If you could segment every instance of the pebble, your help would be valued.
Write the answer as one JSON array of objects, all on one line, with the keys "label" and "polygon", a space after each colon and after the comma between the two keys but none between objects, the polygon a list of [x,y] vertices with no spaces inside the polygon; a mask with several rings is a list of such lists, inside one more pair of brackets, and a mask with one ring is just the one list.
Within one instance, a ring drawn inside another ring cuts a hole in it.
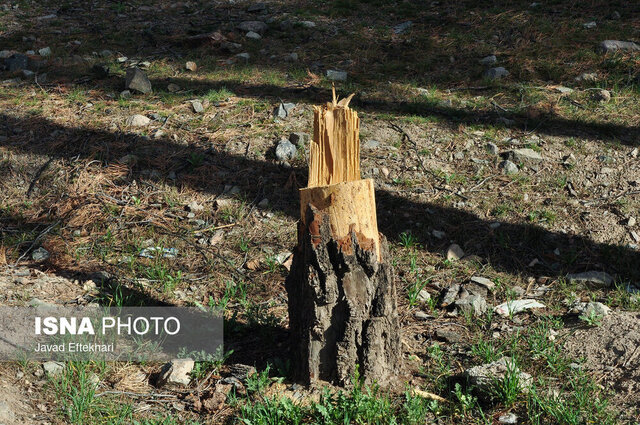
[{"label": "pebble", "polygon": [[595,92],[593,96],[594,100],[604,103],[610,101],[611,97],[611,93],[607,90],[602,89],[595,91]]},{"label": "pebble", "polygon": [[46,261],[50,256],[49,252],[44,248],[43,247],[39,247],[33,251],[31,256],[34,261]]},{"label": "pebble", "polygon": [[590,82],[597,81],[598,78],[597,73],[591,73],[585,72],[576,77],[575,80],[579,82]]},{"label": "pebble", "polygon": [[315,28],[316,26],[315,22],[311,21],[303,21],[299,23],[305,28]]},{"label": "pebble", "polygon": [[296,105],[293,103],[281,103],[275,108],[274,113],[274,117],[284,119],[288,117]]},{"label": "pebble", "polygon": [[482,286],[486,288],[492,292],[495,287],[495,286],[494,282],[489,279],[482,277],[478,276],[474,276],[469,280],[472,282]]},{"label": "pebble", "polygon": [[277,146],[275,151],[276,157],[279,161],[287,161],[294,158],[297,152],[297,149],[295,145],[291,143],[288,139],[283,138],[279,142]]},{"label": "pebble", "polygon": [[532,149],[528,148],[524,148],[520,149],[516,149],[505,153],[506,158],[511,161],[516,162],[539,162],[543,160],[543,158],[539,153]]},{"label": "pebble", "polygon": [[129,90],[124,90],[119,94],[120,98],[125,99],[129,99],[132,95],[131,91]]},{"label": "pebble", "polygon": [[507,160],[503,160],[499,165],[499,168],[503,170],[503,173],[509,175],[517,173],[519,170],[516,164],[515,164],[511,161]]},{"label": "pebble", "polygon": [[451,329],[444,329],[440,328],[435,330],[435,334],[437,338],[445,341],[449,343],[458,343],[462,341],[462,335],[458,332]]},{"label": "pebble", "polygon": [[135,114],[127,119],[127,125],[134,127],[143,127],[148,125],[151,121],[148,117],[139,114]]},{"label": "pebble", "polygon": [[158,378],[158,385],[161,386],[167,384],[177,384],[185,386],[188,386],[191,380],[190,374],[195,366],[195,362],[191,359],[174,359],[164,365]]},{"label": "pebble", "polygon": [[504,67],[495,67],[497,68],[492,68],[486,71],[484,76],[490,79],[498,79],[506,77],[510,74],[509,73]]},{"label": "pebble", "polygon": [[426,302],[430,300],[431,298],[431,296],[429,292],[424,289],[421,289],[417,296],[417,300],[420,302]]},{"label": "pebble", "polygon": [[54,377],[60,375],[65,369],[65,364],[60,362],[54,361],[48,361],[42,364],[42,366],[45,374],[49,377]]},{"label": "pebble", "polygon": [[185,208],[187,211],[194,212],[199,212],[204,210],[204,206],[200,205],[197,201],[191,201],[190,203],[185,206]]},{"label": "pebble", "polygon": [[39,49],[38,52],[39,55],[45,57],[49,56],[53,53],[52,52],[50,47],[44,47],[46,48]]},{"label": "pebble", "polygon": [[640,51],[640,45],[634,42],[614,40],[606,40],[600,43],[599,48],[602,52],[607,53],[615,52],[620,50],[625,51]]},{"label": "pebble", "polygon": [[250,31],[262,34],[268,29],[267,24],[261,21],[245,21],[240,23],[237,27],[237,29],[242,31],[246,33]]},{"label": "pebble", "polygon": [[590,271],[586,272],[572,274],[568,274],[567,279],[572,283],[593,283],[602,285],[609,286],[613,284],[614,280],[612,276],[605,272],[597,271]]},{"label": "pebble", "polygon": [[494,143],[490,142],[486,144],[486,148],[489,153],[493,155],[498,155],[499,153],[499,149],[497,145]]},{"label": "pebble", "polygon": [[252,31],[248,31],[245,36],[245,37],[250,39],[257,40],[261,39],[262,37],[259,33]]},{"label": "pebble", "polygon": [[569,94],[574,92],[574,90],[570,88],[563,86],[559,86],[555,87],[555,89],[556,91],[562,94]]},{"label": "pebble", "polygon": [[401,23],[394,26],[393,29],[394,34],[402,34],[406,32],[412,27],[413,23],[412,21],[407,21]]},{"label": "pebble", "polygon": [[5,65],[10,72],[18,71],[24,69],[28,68],[28,62],[29,60],[27,56],[22,54],[12,54],[9,58],[5,60]]},{"label": "pebble", "polygon": [[416,311],[414,314],[414,318],[418,319],[419,320],[427,320],[434,317],[422,311]]},{"label": "pebble", "polygon": [[180,86],[176,85],[178,84],[171,83],[169,85],[168,83],[167,89],[170,93],[174,93],[179,91],[180,90]]},{"label": "pebble", "polygon": [[5,59],[10,57],[13,53],[11,51],[7,50],[4,50],[0,51],[0,59]]},{"label": "pebble", "polygon": [[113,52],[105,49],[106,50],[102,50],[99,54],[99,56],[104,57],[102,58],[107,58],[112,56],[113,54]]},{"label": "pebble", "polygon": [[140,69],[136,67],[128,68],[126,72],[125,83],[125,88],[145,94],[152,93],[152,88],[151,83],[148,78],[146,74]]},{"label": "pebble", "polygon": [[447,234],[443,231],[437,230],[434,229],[431,233],[435,238],[439,239],[443,239],[446,235]]},{"label": "pebble", "polygon": [[504,317],[507,317],[530,309],[537,308],[545,308],[545,305],[535,300],[531,299],[522,299],[516,300],[509,301],[499,305],[494,308],[494,312]]},{"label": "pebble", "polygon": [[496,380],[502,381],[506,375],[510,367],[514,367],[519,376],[518,383],[521,391],[525,390],[532,384],[532,378],[529,374],[522,372],[513,364],[513,360],[508,357],[504,357],[494,362],[470,368],[464,371],[464,374],[468,380],[469,384],[476,388],[483,396],[490,396],[493,391]]},{"label": "pebble", "polygon": [[261,2],[250,5],[247,9],[247,12],[252,13],[262,12],[266,10],[267,8],[266,4],[262,2]]},{"label": "pebble", "polygon": [[455,305],[458,309],[460,311],[464,313],[470,313],[476,316],[479,316],[483,314],[487,311],[488,306],[485,298],[479,295],[470,295],[466,297],[459,299],[455,301]]},{"label": "pebble", "polygon": [[188,61],[187,63],[186,61],[185,68],[189,71],[193,72],[197,71],[197,67],[198,68],[196,63],[192,61]]},{"label": "pebble", "polygon": [[603,303],[597,302],[578,302],[571,307],[571,313],[584,315],[588,317],[593,314],[597,316],[603,317],[609,315],[611,309]]},{"label": "pebble", "polygon": [[348,76],[347,72],[343,71],[333,70],[327,70],[326,73],[327,78],[332,81],[346,81]]},{"label": "pebble", "polygon": [[507,414],[502,415],[497,419],[500,423],[508,425],[512,425],[517,424],[518,416],[513,413],[509,413]]},{"label": "pebble", "polygon": [[287,62],[297,62],[299,58],[297,53],[295,52],[293,52],[285,56],[284,60]]},{"label": "pebble", "polygon": [[380,142],[376,140],[372,139],[368,139],[363,143],[362,148],[368,150],[372,150],[376,149],[380,146]]},{"label": "pebble", "polygon": [[628,227],[632,227],[636,225],[636,218],[632,216],[630,217],[629,217],[627,221],[627,225]]},{"label": "pebble", "polygon": [[244,60],[247,61],[250,59],[250,54],[245,52],[234,55],[236,56],[236,57]]},{"label": "pebble", "polygon": [[199,100],[192,100],[191,102],[192,108],[195,113],[201,113],[205,110],[204,109],[202,102]]},{"label": "pebble", "polygon": [[452,261],[460,260],[465,254],[461,247],[457,244],[452,244],[448,247],[446,255],[447,260]]},{"label": "pebble", "polygon": [[597,25],[595,21],[591,21],[591,22],[584,23],[583,26],[586,29],[591,29],[596,28]]},{"label": "pebble", "polygon": [[446,307],[452,304],[453,304],[457,297],[461,287],[458,283],[454,283],[447,288],[445,293],[442,299],[441,306],[442,307]]},{"label": "pebble", "polygon": [[484,66],[491,66],[497,63],[497,57],[494,55],[489,55],[491,56],[487,56],[479,60],[479,63]]},{"label": "pebble", "polygon": [[294,132],[289,135],[289,141],[295,145],[299,148],[304,149],[304,147],[308,144],[310,140],[310,136],[308,133],[300,132]]}]

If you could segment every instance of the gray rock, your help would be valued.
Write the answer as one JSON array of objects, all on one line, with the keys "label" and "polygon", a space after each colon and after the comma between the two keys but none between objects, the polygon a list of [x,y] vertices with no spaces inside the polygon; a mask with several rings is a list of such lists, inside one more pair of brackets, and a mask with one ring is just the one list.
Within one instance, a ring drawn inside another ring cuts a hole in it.
[{"label": "gray rock", "polygon": [[436,337],[449,343],[458,343],[462,341],[462,335],[458,332],[452,329],[438,328],[435,332]]},{"label": "gray rock", "polygon": [[169,85],[168,83],[167,89],[170,93],[174,93],[180,91],[181,88],[177,84],[171,83]]},{"label": "gray rock", "polygon": [[414,318],[418,319],[419,320],[427,320],[432,318],[434,317],[422,311],[416,311],[414,314]]},{"label": "gray rock", "polygon": [[494,391],[496,383],[502,381],[508,373],[510,369],[516,372],[519,377],[518,386],[520,391],[527,391],[532,383],[532,376],[524,372],[521,372],[510,357],[503,357],[500,359],[491,363],[473,367],[466,370],[464,374],[471,386],[483,396],[491,396]]},{"label": "gray rock", "polygon": [[304,147],[308,144],[310,140],[310,136],[308,133],[300,132],[294,132],[289,135],[289,141],[295,145],[299,148],[304,149]]},{"label": "gray rock", "polygon": [[505,153],[506,159],[515,162],[521,162],[525,163],[530,162],[538,162],[543,161],[543,157],[537,152],[532,149],[528,148],[523,148],[519,149],[516,149]]},{"label": "gray rock", "polygon": [[604,103],[608,102],[611,98],[611,93],[607,90],[601,89],[594,92],[593,96],[594,100]]},{"label": "gray rock", "polygon": [[489,279],[482,277],[478,276],[474,276],[469,280],[472,282],[482,286],[486,288],[490,291],[494,290],[495,286],[494,282]]},{"label": "gray rock", "polygon": [[498,155],[499,153],[499,149],[497,145],[494,143],[490,142],[486,144],[486,148],[489,153],[493,155]]},{"label": "gray rock", "polygon": [[101,57],[106,58],[113,56],[113,52],[109,50],[105,49],[106,50],[102,50],[99,54]]},{"label": "gray rock", "polygon": [[276,157],[279,161],[287,161],[293,159],[297,152],[297,147],[288,140],[283,138],[278,144],[275,151]]},{"label": "gray rock", "polygon": [[346,81],[348,76],[347,72],[343,71],[333,70],[327,70],[326,73],[327,78],[332,81]]},{"label": "gray rock", "polygon": [[130,90],[139,92],[145,94],[152,93],[152,88],[151,83],[146,74],[142,70],[137,67],[133,67],[126,70],[125,84],[125,88]]},{"label": "gray rock", "polygon": [[601,42],[599,46],[600,51],[605,53],[609,53],[619,51],[640,51],[640,45],[633,42],[626,41],[612,40],[606,40]]},{"label": "gray rock", "polygon": [[586,72],[581,74],[575,78],[575,81],[582,82],[590,82],[597,81],[598,79],[597,73],[591,72],[592,73]]},{"label": "gray rock", "polygon": [[504,67],[495,67],[497,68],[492,68],[486,71],[484,75],[488,78],[491,79],[498,79],[506,77],[510,74],[509,73]]},{"label": "gray rock", "polygon": [[268,28],[268,25],[264,22],[260,21],[245,21],[240,23],[236,28],[244,32],[248,32],[250,31],[261,34],[265,32]]},{"label": "gray rock", "polygon": [[562,94],[569,94],[574,92],[574,90],[570,88],[562,86],[558,86],[554,89],[557,91]]},{"label": "gray rock", "polygon": [[479,60],[479,63],[484,66],[491,66],[497,63],[497,57],[494,55],[489,55],[491,56],[487,56]]},{"label": "gray rock", "polygon": [[583,26],[586,29],[592,29],[597,27],[597,23],[595,21],[591,21],[591,22],[584,23]]},{"label": "gray rock", "polygon": [[455,303],[455,305],[459,311],[465,313],[470,313],[476,316],[480,316],[486,312],[488,307],[485,298],[481,296],[477,295],[470,295],[466,297],[458,300]]},{"label": "gray rock", "polygon": [[570,311],[571,313],[589,316],[592,314],[602,317],[609,315],[611,310],[609,307],[602,303],[598,302],[576,302],[572,307]]},{"label": "gray rock", "polygon": [[592,283],[601,285],[605,286],[609,286],[613,284],[614,280],[612,276],[605,272],[595,271],[588,271],[588,272],[569,274],[567,275],[567,279],[572,283]]},{"label": "gray rock", "polygon": [[429,292],[424,289],[421,289],[417,296],[417,300],[420,302],[426,302],[430,300],[431,298],[431,296]]},{"label": "gray rock", "polygon": [[250,54],[245,52],[234,55],[236,56],[236,57],[245,61],[248,61],[250,58]]},{"label": "gray rock", "polygon": [[454,303],[460,291],[461,286],[455,283],[450,286],[447,289],[444,295],[441,303],[441,307],[446,307]]},{"label": "gray rock", "polygon": [[284,60],[287,62],[297,62],[298,60],[298,54],[295,52],[293,52],[285,56]]},{"label": "gray rock", "polygon": [[396,34],[402,34],[406,32],[412,27],[413,23],[412,21],[406,21],[394,26],[392,31]]},{"label": "gray rock", "polygon": [[494,308],[494,312],[504,317],[508,317],[530,309],[537,308],[545,308],[545,305],[535,300],[531,299],[521,299],[519,300],[511,300],[499,305]]},{"label": "gray rock", "polygon": [[31,256],[34,261],[43,261],[47,260],[50,256],[49,252],[45,249],[43,247],[39,247],[33,251]]},{"label": "gray rock", "polygon": [[283,119],[288,118],[292,111],[295,107],[296,105],[293,103],[280,103],[276,108],[274,111],[274,117]]},{"label": "gray rock", "polygon": [[12,56],[13,53],[11,51],[7,50],[4,50],[0,51],[0,59],[6,59]]},{"label": "gray rock", "polygon": [[192,100],[191,102],[192,108],[195,113],[202,113],[204,110],[204,108],[200,100]]},{"label": "gray rock", "polygon": [[127,119],[126,123],[130,126],[135,127],[143,127],[148,125],[151,121],[148,117],[139,114],[135,114]]},{"label": "gray rock", "polygon": [[242,44],[238,43],[235,43],[227,41],[223,41],[220,45],[222,49],[232,53],[238,52],[242,47]]},{"label": "gray rock", "polygon": [[305,28],[315,28],[316,26],[315,22],[309,21],[303,21],[299,23]]},{"label": "gray rock", "polygon": [[264,208],[263,209],[268,207],[269,205],[269,200],[268,198],[264,198],[256,205],[260,208]]},{"label": "gray rock", "polygon": [[363,149],[369,150],[373,150],[377,149],[380,145],[380,142],[376,140],[372,139],[368,139],[362,144]]},{"label": "gray rock", "polygon": [[192,212],[200,212],[204,210],[204,206],[203,206],[196,201],[194,201],[196,200],[192,201],[188,204],[185,207],[186,210]]},{"label": "gray rock", "polygon": [[23,70],[28,68],[29,60],[28,56],[21,54],[13,54],[7,59],[5,59],[5,65],[7,69],[11,72]]},{"label": "gray rock", "polygon": [[247,12],[252,13],[256,13],[266,11],[267,7],[265,3],[261,2],[250,5],[247,9]]},{"label": "gray rock", "polygon": [[434,229],[431,233],[435,238],[439,239],[443,239],[446,235],[447,234],[443,231],[438,230]]},{"label": "gray rock", "polygon": [[191,359],[175,359],[164,365],[158,377],[158,381],[157,382],[158,386],[162,386],[166,384],[176,384],[186,386],[188,386],[191,380],[190,374],[195,366],[195,362]]},{"label": "gray rock", "polygon": [[499,164],[499,168],[502,169],[503,173],[509,175],[517,173],[519,170],[516,164],[515,165],[512,161],[506,160],[504,160]]},{"label": "gray rock", "polygon": [[232,364],[229,368],[232,376],[239,380],[243,382],[249,377],[257,373],[256,368],[252,366],[241,364]]},{"label": "gray rock", "polygon": [[259,33],[252,31],[250,31],[245,34],[245,37],[250,39],[257,40],[261,39],[262,37]]},{"label": "gray rock", "polygon": [[46,57],[51,55],[52,53],[52,51],[50,47],[46,47],[38,50],[38,54],[41,56]]},{"label": "gray rock", "polygon": [[446,255],[447,260],[453,261],[460,260],[465,254],[461,247],[457,244],[452,244],[448,247]]},{"label": "gray rock", "polygon": [[46,376],[50,377],[54,377],[58,376],[64,372],[65,368],[65,364],[60,362],[54,361],[46,361],[42,366]]},{"label": "gray rock", "polygon": [[518,416],[513,413],[507,413],[509,414],[504,414],[499,417],[498,420],[500,423],[508,425],[514,425],[518,423]]},{"label": "gray rock", "polygon": [[197,64],[193,61],[188,61],[185,63],[185,67],[188,71],[195,72],[196,72],[198,68]]},{"label": "gray rock", "polygon": [[120,98],[125,99],[129,99],[132,95],[131,91],[129,90],[124,90],[119,94]]}]

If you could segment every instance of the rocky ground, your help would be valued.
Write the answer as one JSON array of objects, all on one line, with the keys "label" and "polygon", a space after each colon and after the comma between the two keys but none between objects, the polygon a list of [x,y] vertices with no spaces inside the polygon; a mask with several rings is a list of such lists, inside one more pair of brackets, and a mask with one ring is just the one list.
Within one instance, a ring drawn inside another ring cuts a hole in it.
[{"label": "rocky ground", "polygon": [[[255,423],[344,422],[337,412],[348,412],[363,423],[425,423],[638,423],[639,243],[640,141],[638,5],[621,2],[494,2],[489,8],[472,1],[427,3],[342,0],[325,2],[95,1],[8,1],[0,7],[0,291],[3,305],[104,303],[122,305],[208,305],[225,307],[227,360],[221,364],[180,365],[166,386],[157,381],[163,365],[6,363],[2,368],[0,422],[7,423]],[[333,83],[341,96],[356,93],[351,105],[361,115],[362,175],[376,179],[379,229],[390,239],[403,329],[404,369],[391,394],[347,392],[345,398],[323,396],[321,388],[304,388],[287,380],[287,300],[283,285],[296,237],[298,188],[306,186],[306,163],[313,106],[329,100]]]}]

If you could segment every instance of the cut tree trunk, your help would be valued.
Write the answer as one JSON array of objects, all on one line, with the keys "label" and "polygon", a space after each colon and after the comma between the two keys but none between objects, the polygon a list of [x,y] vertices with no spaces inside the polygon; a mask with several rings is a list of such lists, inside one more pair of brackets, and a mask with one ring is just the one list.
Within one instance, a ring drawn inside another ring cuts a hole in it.
[{"label": "cut tree trunk", "polygon": [[[298,231],[298,245],[295,251],[291,270],[286,282],[293,355],[293,368],[297,379],[305,382],[324,380],[339,385],[350,385],[357,371],[364,381],[383,383],[398,372],[401,357],[399,321],[397,312],[395,284],[386,239],[378,233],[373,180],[360,180],[358,125],[357,113],[348,108],[348,99],[339,103],[335,100],[322,108],[316,108],[314,139],[311,146],[309,187],[300,190],[301,218]],[[335,153],[349,156],[344,162]]]}]

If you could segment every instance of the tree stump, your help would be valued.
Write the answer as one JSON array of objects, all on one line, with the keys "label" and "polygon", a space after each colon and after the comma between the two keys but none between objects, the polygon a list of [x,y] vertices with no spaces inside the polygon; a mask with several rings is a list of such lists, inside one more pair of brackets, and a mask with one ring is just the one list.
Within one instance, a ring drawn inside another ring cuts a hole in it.
[{"label": "tree stump", "polygon": [[315,108],[314,121],[314,139],[310,148],[309,187],[300,190],[301,206],[301,218],[298,230],[298,245],[294,253],[292,267],[286,281],[293,359],[293,371],[297,379],[306,382],[322,380],[345,386],[349,386],[357,370],[366,383],[383,382],[397,373],[401,356],[399,320],[397,312],[395,284],[386,239],[378,233],[373,180],[360,180],[359,157],[359,122],[356,112],[348,108],[350,97],[338,103],[334,92],[334,101],[324,106]]}]

